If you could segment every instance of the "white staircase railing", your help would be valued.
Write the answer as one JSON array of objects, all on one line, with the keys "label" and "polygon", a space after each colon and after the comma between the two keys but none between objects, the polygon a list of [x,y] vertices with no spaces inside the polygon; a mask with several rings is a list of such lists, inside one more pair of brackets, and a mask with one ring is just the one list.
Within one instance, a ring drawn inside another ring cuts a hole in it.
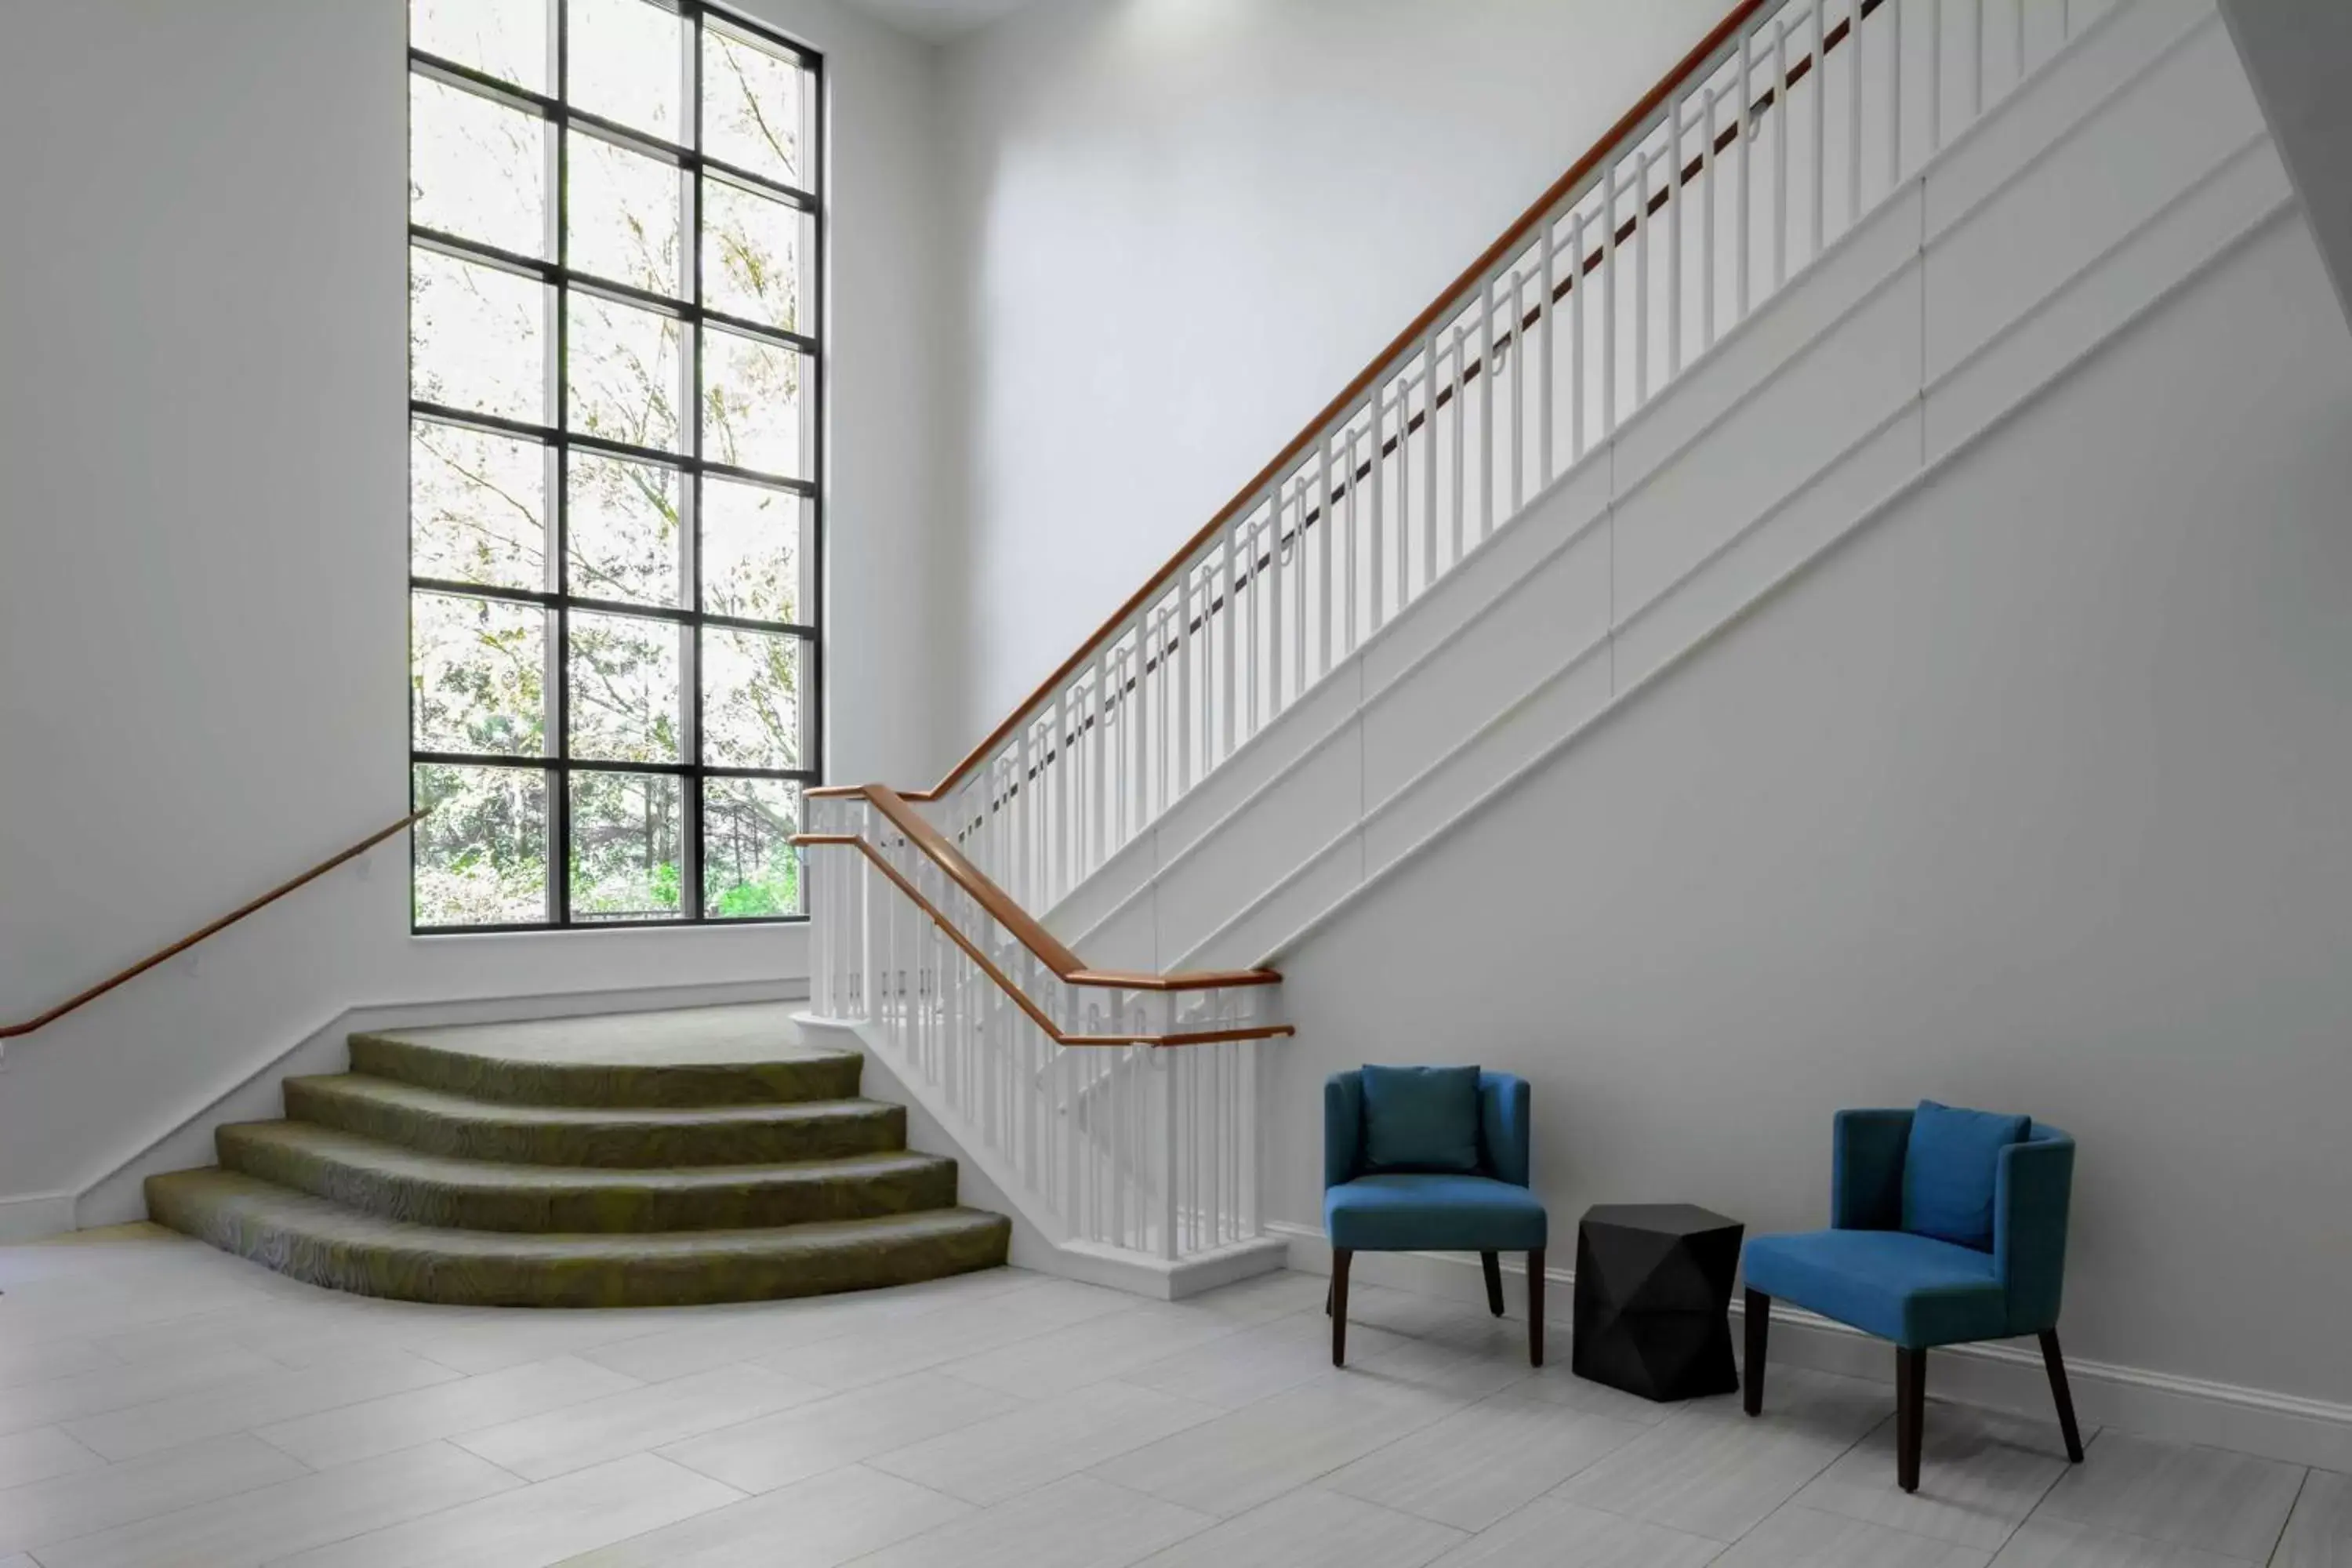
[{"label": "white staircase railing", "polygon": [[1930,157],[2061,48],[2108,0],[1748,0],[1161,573],[936,789],[910,796],[1025,909],[1046,911],[1549,486],[1602,448],[1622,424],[1824,252]]},{"label": "white staircase railing", "polygon": [[1265,970],[1162,976],[1088,972],[1003,899],[910,809],[886,790],[820,793],[810,800],[811,831],[802,836],[813,905],[813,1012],[822,1018],[856,1024],[986,1173],[1055,1245],[1092,1245],[1171,1263],[1205,1258],[1262,1238],[1256,1115],[1258,1043],[1290,1032],[1270,1016],[1278,977]]}]

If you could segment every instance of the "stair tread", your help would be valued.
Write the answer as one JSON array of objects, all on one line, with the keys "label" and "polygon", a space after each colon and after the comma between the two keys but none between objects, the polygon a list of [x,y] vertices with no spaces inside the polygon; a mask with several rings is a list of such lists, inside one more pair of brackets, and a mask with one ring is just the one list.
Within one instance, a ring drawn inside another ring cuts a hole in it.
[{"label": "stair tread", "polygon": [[795,1162],[677,1167],[624,1167],[546,1164],[482,1160],[429,1152],[362,1134],[299,1121],[230,1124],[220,1129],[221,1137],[295,1148],[311,1155],[406,1178],[454,1186],[526,1187],[551,1190],[603,1188],[732,1189],[755,1182],[788,1183],[888,1175],[952,1164],[944,1157],[904,1150]]},{"label": "stair tread", "polygon": [[829,1221],[767,1228],[633,1234],[489,1232],[420,1225],[368,1214],[239,1173],[204,1167],[150,1178],[148,1183],[183,1194],[194,1193],[226,1206],[348,1243],[367,1243],[462,1256],[564,1258],[664,1259],[728,1255],[747,1248],[782,1252],[823,1250],[868,1240],[967,1233],[1004,1226],[1002,1215],[961,1207],[845,1221]]},{"label": "stair tread", "polygon": [[346,1073],[289,1079],[314,1091],[373,1099],[443,1116],[558,1126],[622,1124],[687,1126],[709,1123],[749,1124],[815,1121],[885,1113],[893,1109],[887,1102],[860,1098],[682,1106],[614,1106],[526,1103],[486,1099],[363,1073]]},{"label": "stair tread", "polygon": [[310,1283],[365,1294],[448,1304],[561,1307],[677,1305],[784,1298],[906,1283],[1003,1264],[1012,1227],[1003,1216],[961,1207],[769,1228],[625,1234],[489,1232],[426,1226],[372,1215],[236,1172],[205,1168],[152,1177],[145,1184],[151,1213],[165,1225]]},{"label": "stair tread", "polygon": [[863,1058],[859,1052],[805,1041],[787,1005],[761,1004],[589,1016],[509,1023],[363,1031],[349,1038],[354,1070],[503,1102],[605,1107],[668,1107],[723,1103],[766,1103],[832,1099],[856,1092]]}]

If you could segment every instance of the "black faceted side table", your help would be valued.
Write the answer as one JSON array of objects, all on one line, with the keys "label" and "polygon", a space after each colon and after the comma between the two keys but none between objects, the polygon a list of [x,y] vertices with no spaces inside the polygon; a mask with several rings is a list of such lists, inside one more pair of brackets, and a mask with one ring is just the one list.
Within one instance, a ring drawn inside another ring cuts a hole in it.
[{"label": "black faceted side table", "polygon": [[1576,1374],[1654,1401],[1675,1401],[1736,1392],[1738,1386],[1727,1312],[1745,1227],[1740,1223],[1692,1205],[1599,1205],[1589,1210],[1580,1224],[1574,1279],[1572,1369]]}]

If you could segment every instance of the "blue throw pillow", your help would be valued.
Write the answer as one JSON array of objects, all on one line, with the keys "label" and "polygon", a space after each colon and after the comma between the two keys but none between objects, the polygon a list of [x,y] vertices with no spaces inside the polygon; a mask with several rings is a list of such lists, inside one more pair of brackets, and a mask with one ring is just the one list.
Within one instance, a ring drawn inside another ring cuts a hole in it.
[{"label": "blue throw pillow", "polygon": [[1479,1067],[1367,1067],[1361,1070],[1366,1163],[1378,1172],[1472,1173],[1479,1169]]},{"label": "blue throw pillow", "polygon": [[2000,1151],[2029,1137],[2031,1118],[1947,1107],[1932,1100],[1922,1100],[1915,1112],[1906,1150],[1903,1185],[1903,1226],[1904,1230],[1988,1252],[1993,1247],[1995,1187]]}]

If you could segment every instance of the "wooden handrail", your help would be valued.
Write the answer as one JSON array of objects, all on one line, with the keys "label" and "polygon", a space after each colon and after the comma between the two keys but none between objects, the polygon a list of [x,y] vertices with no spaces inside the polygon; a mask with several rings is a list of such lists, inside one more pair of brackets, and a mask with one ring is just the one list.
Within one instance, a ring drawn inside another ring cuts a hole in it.
[{"label": "wooden handrail", "polygon": [[1155,1036],[1147,1034],[1107,1035],[1066,1033],[982,952],[959,927],[862,836],[852,834],[803,834],[793,837],[795,846],[826,846],[856,848],[873,863],[919,910],[925,914],[1056,1045],[1076,1047],[1116,1047],[1139,1044],[1155,1047],[1176,1047],[1292,1036],[1296,1028],[1286,1024],[1221,1030],[1181,1032]]},{"label": "wooden handrail", "polygon": [[[1148,991],[1185,991],[1275,984],[1281,981],[1277,972],[1260,968],[1226,971],[1197,971],[1160,973],[1091,969],[974,865],[899,794],[882,784],[828,787],[825,797],[862,797],[1061,980],[1069,984]],[[795,846],[857,844],[880,863],[877,852],[858,835],[800,834],[792,838]],[[941,920],[945,920],[894,868],[885,866],[902,888]]]},{"label": "wooden handrail", "polygon": [[907,799],[924,802],[939,800],[1017,729],[1024,716],[1075,674],[1097,645],[1183,571],[1192,555],[1255,501],[1265,487],[1313,444],[1324,429],[1370,387],[1386,367],[1419,342],[1461,296],[1478,285],[1486,272],[1519,245],[1597,169],[1759,12],[1775,0],[1739,0],[1722,20],[1387,345],[1205,524],[1118,608],[930,790],[908,794]]},{"label": "wooden handrail", "polygon": [[29,1035],[58,1020],[291,893],[412,826],[430,812],[430,806],[412,813],[138,963],[116,973],[52,1008],[23,1023],[0,1026],[0,1040]]}]

